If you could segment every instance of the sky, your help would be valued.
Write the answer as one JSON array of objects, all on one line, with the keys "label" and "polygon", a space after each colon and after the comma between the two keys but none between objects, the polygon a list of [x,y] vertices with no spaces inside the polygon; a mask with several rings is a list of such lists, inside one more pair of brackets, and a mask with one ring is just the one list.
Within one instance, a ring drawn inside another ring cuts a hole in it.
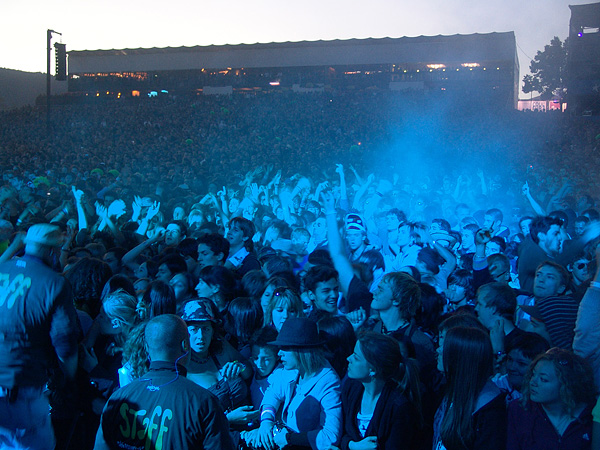
[{"label": "sky", "polygon": [[286,0],[205,0],[201,1],[183,0],[101,0],[0,0],[0,67],[35,72],[46,72],[46,30],[50,28],[63,34],[55,39],[66,44],[68,50],[84,50],[189,46],[202,45],[368,38],[465,34],[515,31],[521,72],[520,80],[528,72],[530,60],[556,35],[562,40],[567,37],[570,17],[569,5],[594,3],[588,0],[505,0],[499,1],[475,0],[304,0],[297,2]]}]

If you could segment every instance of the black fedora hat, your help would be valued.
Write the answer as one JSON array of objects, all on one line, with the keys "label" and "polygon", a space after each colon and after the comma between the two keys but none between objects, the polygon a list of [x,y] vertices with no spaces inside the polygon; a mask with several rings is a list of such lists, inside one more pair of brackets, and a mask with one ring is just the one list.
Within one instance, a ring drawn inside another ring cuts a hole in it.
[{"label": "black fedora hat", "polygon": [[296,317],[291,317],[284,322],[277,338],[275,341],[269,342],[269,344],[281,347],[295,347],[299,348],[306,347],[315,347],[323,345],[325,342],[319,336],[319,335],[316,323],[309,319]]}]

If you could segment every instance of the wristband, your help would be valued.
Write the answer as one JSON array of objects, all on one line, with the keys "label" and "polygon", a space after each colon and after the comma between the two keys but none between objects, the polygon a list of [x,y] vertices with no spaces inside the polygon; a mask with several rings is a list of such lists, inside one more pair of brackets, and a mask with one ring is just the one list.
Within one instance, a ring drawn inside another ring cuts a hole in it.
[{"label": "wristband", "polygon": [[275,421],[276,414],[274,409],[268,406],[264,406],[262,411],[261,414],[261,422],[264,421]]},{"label": "wristband", "polygon": [[600,289],[600,282],[592,281],[590,283],[590,287],[592,287]]}]

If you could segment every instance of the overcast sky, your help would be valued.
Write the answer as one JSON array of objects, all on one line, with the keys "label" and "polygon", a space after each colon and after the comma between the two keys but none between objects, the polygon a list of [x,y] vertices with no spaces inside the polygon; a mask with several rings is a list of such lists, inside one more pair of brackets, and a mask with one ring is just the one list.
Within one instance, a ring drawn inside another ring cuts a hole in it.
[{"label": "overcast sky", "polygon": [[36,72],[46,72],[46,30],[50,28],[63,33],[62,42],[67,43],[67,50],[89,50],[119,48],[194,46],[198,45],[278,42],[289,41],[461,34],[515,31],[522,76],[528,71],[530,59],[554,37],[567,38],[570,15],[569,4],[585,4],[594,2],[575,0],[419,0],[304,0],[296,2],[289,0],[205,0],[201,1],[183,0],[101,0],[0,0],[0,67]]}]

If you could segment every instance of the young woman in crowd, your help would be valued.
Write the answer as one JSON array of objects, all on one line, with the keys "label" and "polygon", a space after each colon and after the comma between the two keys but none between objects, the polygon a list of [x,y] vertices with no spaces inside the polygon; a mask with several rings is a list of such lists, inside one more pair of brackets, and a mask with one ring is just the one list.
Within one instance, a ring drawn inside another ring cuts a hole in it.
[{"label": "young woman in crowd", "polygon": [[268,313],[268,305],[269,305],[274,292],[278,288],[291,288],[290,284],[288,280],[282,277],[275,276],[268,279],[260,300],[263,309],[265,321],[265,326],[270,325],[270,322],[266,323],[267,320],[269,320]]},{"label": "young woman in crowd", "polygon": [[275,290],[267,306],[267,310],[265,320],[264,322],[266,326],[273,326],[279,333],[284,323],[289,317],[304,317],[303,304],[300,298],[291,288],[283,287],[275,289]]},{"label": "young woman in crowd", "polygon": [[119,386],[119,370],[121,366],[123,348],[132,328],[141,322],[137,307],[137,299],[121,289],[106,296],[103,302],[101,310],[83,341],[79,352],[79,365],[82,370],[81,375],[86,374],[83,378],[86,382],[81,387],[81,396],[83,403],[87,405],[83,410],[77,425],[76,440],[82,439],[88,442],[98,426],[101,412],[108,398]]},{"label": "young woman in crowd", "polygon": [[523,398],[509,405],[507,450],[545,450],[551,448],[563,448],[571,450],[591,449],[592,425],[592,409],[595,403],[595,390],[592,370],[585,360],[569,351],[557,348],[553,348],[535,358],[524,380]]},{"label": "young woman in crowd", "polygon": [[234,275],[230,270],[222,266],[207,266],[202,268],[199,274],[199,281],[195,288],[199,298],[207,298],[212,301],[221,313],[225,312],[230,301],[237,296],[237,283]]},{"label": "young woman in crowd", "polygon": [[506,443],[506,410],[504,396],[490,379],[493,373],[493,351],[488,334],[480,329],[460,326],[445,330],[443,322],[440,327],[440,334],[438,354],[438,369],[445,374],[447,383],[444,398],[435,415],[433,450],[504,450]]},{"label": "young woman in crowd", "polygon": [[353,353],[348,359],[348,379],[344,384],[342,391],[342,401],[344,428],[340,447],[345,450],[373,449],[388,450],[415,449],[417,434],[422,423],[418,376],[418,369],[402,357],[397,341],[390,337],[372,332],[368,332],[359,336]]},{"label": "young woman in crowd", "polygon": [[[266,391],[261,406],[261,424],[257,431],[246,435],[246,442],[251,445],[271,450],[288,446],[316,450],[327,450],[338,443],[341,436],[342,416],[340,396],[340,380],[325,358],[322,348],[323,343],[319,337],[316,324],[307,318],[292,317],[285,322],[277,339],[270,344],[280,346],[279,354],[285,371],[283,376],[272,378],[272,382]],[[280,414],[281,424],[275,423]]]}]

